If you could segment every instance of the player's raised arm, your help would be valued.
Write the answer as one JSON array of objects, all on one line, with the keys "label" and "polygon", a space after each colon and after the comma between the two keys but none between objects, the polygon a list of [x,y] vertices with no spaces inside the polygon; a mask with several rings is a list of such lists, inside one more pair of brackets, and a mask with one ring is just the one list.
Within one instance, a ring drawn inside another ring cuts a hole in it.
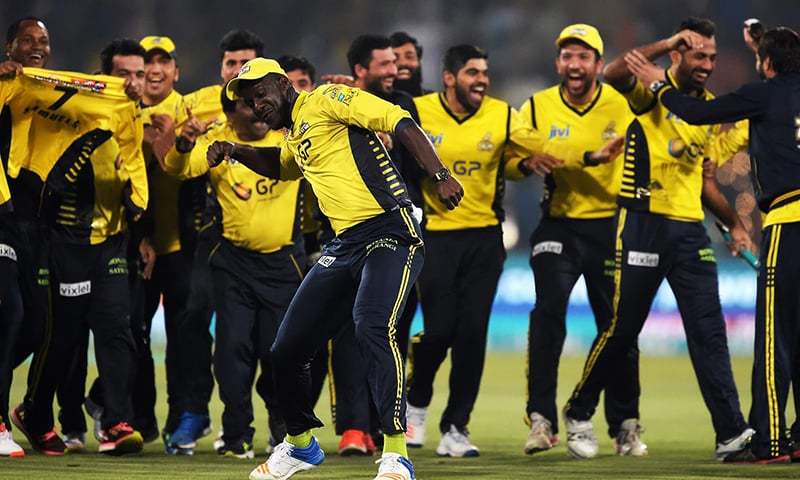
[{"label": "player's raised arm", "polygon": [[234,160],[241,163],[253,171],[268,178],[281,179],[281,160],[280,162],[281,149],[277,147],[256,147],[225,141],[216,141],[209,146],[206,156],[210,168],[212,168],[218,165],[224,160]]}]

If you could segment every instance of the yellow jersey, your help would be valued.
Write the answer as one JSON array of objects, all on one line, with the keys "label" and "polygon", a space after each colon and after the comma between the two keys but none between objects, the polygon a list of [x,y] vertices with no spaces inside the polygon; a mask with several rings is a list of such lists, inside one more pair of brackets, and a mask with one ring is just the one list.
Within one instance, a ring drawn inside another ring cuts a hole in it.
[{"label": "yellow jersey", "polygon": [[[13,210],[10,191],[4,167],[8,162],[8,158],[2,158],[0,161],[0,213],[6,213]],[[0,81],[0,109],[4,108],[7,102],[20,90],[17,84],[8,80],[6,81]]]},{"label": "yellow jersey", "polygon": [[183,179],[192,178],[210,173],[210,181],[221,208],[222,216],[223,236],[236,246],[261,253],[270,253],[295,243],[300,234],[302,189],[300,180],[281,181],[262,177],[238,162],[224,162],[210,170],[206,158],[208,147],[215,141],[230,141],[256,147],[277,147],[283,142],[283,134],[278,131],[269,131],[263,139],[255,141],[245,141],[239,138],[228,123],[214,128],[199,138],[191,152],[182,155],[173,147],[165,159],[167,172]]},{"label": "yellow jersey", "polygon": [[[587,152],[598,150],[614,138],[625,135],[625,131],[634,117],[625,98],[611,87],[598,82],[594,97],[586,106],[571,105],[564,95],[560,84],[535,93],[520,107],[520,117],[547,142],[574,145]],[[616,209],[616,203],[624,166],[620,158],[607,163],[598,165],[574,164],[553,170],[544,180],[545,189],[542,204],[543,216],[553,218],[594,219],[614,217]]]},{"label": "yellow jersey", "polygon": [[[618,204],[631,210],[646,211],[682,221],[703,221],[704,213],[701,201],[702,187],[702,161],[706,155],[705,151],[712,139],[719,131],[719,125],[705,126],[692,126],[669,111],[651,91],[638,80],[631,88],[621,92],[627,99],[636,117],[627,129],[624,156],[624,168]],[[676,87],[677,83],[667,69],[666,80]],[[703,90],[702,95],[706,101],[714,97],[708,90]]]},{"label": "yellow jersey", "polygon": [[337,84],[319,86],[311,92],[300,92],[291,113],[292,125],[281,148],[281,161],[283,168],[289,171],[296,165],[311,185],[322,212],[330,221],[337,236],[349,228],[383,213],[411,205],[403,180],[383,145],[374,132],[393,132],[402,119],[411,119],[410,114],[401,108],[358,88]]},{"label": "yellow jersey", "polygon": [[123,204],[135,214],[141,213],[147,206],[148,191],[141,148],[142,126],[139,108],[125,95],[123,78],[31,68],[26,68],[23,74],[7,85],[17,85],[18,91],[8,102],[12,116],[13,136],[9,162],[17,173],[22,169],[33,172],[46,186],[42,199],[43,212],[54,232],[61,240],[78,243],[98,244],[110,236],[121,232],[125,229]]}]

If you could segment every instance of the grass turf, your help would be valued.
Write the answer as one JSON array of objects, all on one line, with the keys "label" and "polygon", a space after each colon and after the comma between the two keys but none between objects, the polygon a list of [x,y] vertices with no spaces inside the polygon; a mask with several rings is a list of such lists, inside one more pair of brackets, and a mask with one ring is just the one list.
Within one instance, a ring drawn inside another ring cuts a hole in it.
[{"label": "grass turf", "polygon": [[[601,456],[588,462],[569,459],[563,444],[548,452],[527,456],[521,453],[527,430],[522,421],[525,398],[523,354],[493,353],[488,356],[482,389],[470,426],[473,441],[481,448],[481,457],[476,459],[439,459],[433,451],[438,441],[436,427],[446,396],[446,368],[439,373],[428,425],[428,442],[424,449],[410,451],[420,480],[471,479],[499,480],[533,478],[560,479],[669,479],[800,478],[800,464],[761,466],[719,464],[713,459],[714,435],[689,362],[687,358],[642,358],[641,370],[643,388],[642,421],[647,430],[643,438],[650,447],[650,456],[643,458],[616,457],[613,453],[612,441],[604,435],[606,428],[602,413],[595,416],[595,428],[600,440]],[[256,403],[256,460],[250,461],[218,457],[212,450],[210,436],[200,441],[194,457],[169,457],[164,455],[160,441],[148,444],[140,456],[112,458],[93,453],[48,458],[31,452],[26,441],[18,434],[17,439],[29,453],[24,459],[0,459],[0,476],[3,480],[22,479],[188,479],[205,478],[242,480],[264,457],[267,433],[263,404],[259,399]],[[337,441],[329,427],[316,432],[329,456],[321,468],[296,475],[296,479],[372,479],[376,471],[371,458],[341,458],[335,455]],[[559,404],[563,402],[579,375],[583,359],[564,358],[561,365]],[[749,406],[749,384],[750,358],[734,359],[734,370],[746,413]],[[22,398],[25,372],[19,369],[15,378],[12,399]],[[165,416],[163,368],[159,368],[159,414],[161,421]],[[215,393],[211,408],[215,429],[219,426],[221,405]],[[325,421],[329,420],[327,397],[323,398],[316,412]],[[91,438],[88,448],[95,452],[97,444]],[[795,412],[790,403],[788,411]]]}]

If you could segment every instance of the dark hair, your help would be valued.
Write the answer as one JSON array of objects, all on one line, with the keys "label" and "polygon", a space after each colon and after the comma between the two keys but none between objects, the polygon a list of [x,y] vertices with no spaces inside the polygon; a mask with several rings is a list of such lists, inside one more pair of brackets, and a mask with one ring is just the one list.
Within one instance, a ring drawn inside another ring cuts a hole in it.
[{"label": "dark hair", "polygon": [[296,70],[300,70],[307,74],[310,78],[312,83],[315,83],[315,77],[316,71],[314,66],[304,57],[300,57],[289,55],[284,55],[277,59],[278,62],[285,72],[288,72]]},{"label": "dark hair", "polygon": [[444,55],[443,64],[443,69],[448,72],[455,74],[471,59],[488,59],[488,54],[483,50],[477,46],[465,44],[461,44],[449,48]]},{"label": "dark hair", "polygon": [[716,32],[716,27],[713,21],[696,17],[689,17],[681,22],[675,32],[676,33],[685,30],[690,30],[708,38],[714,37]]},{"label": "dark hair", "polygon": [[763,35],[759,43],[758,52],[759,57],[762,63],[766,58],[770,59],[772,68],[777,74],[800,73],[800,37],[796,31],[786,27],[779,27],[768,30]]},{"label": "dark hair", "polygon": [[220,98],[223,112],[228,113],[235,112],[237,100],[232,100],[228,98],[226,94],[227,83],[222,89]]},{"label": "dark hair", "polygon": [[6,43],[12,43],[16,37],[23,22],[30,21],[36,22],[40,22],[44,25],[44,21],[40,18],[35,16],[27,16],[19,19],[12,23],[9,27],[7,31],[6,39]]},{"label": "dark hair", "polygon": [[598,50],[591,46],[587,43],[577,38],[569,38],[559,43],[556,55],[557,59],[560,56],[562,48],[569,45],[578,45],[586,48],[594,52],[596,61],[602,58],[602,56]]},{"label": "dark hair", "polygon": [[347,54],[347,58],[351,72],[355,77],[355,66],[360,65],[367,69],[372,58],[372,54],[373,50],[383,50],[392,46],[391,41],[385,36],[366,34],[368,35],[361,35],[354,39],[349,48]]},{"label": "dark hair", "polygon": [[113,57],[119,55],[126,56],[133,55],[140,56],[144,59],[146,52],[139,42],[132,39],[125,38],[114,40],[100,52],[101,64],[101,72],[107,75],[111,74],[113,67]]},{"label": "dark hair", "polygon": [[417,55],[420,60],[423,54],[423,47],[419,44],[417,39],[411,36],[405,31],[399,31],[392,34],[389,38],[391,43],[391,47],[394,48],[410,43],[414,46]]},{"label": "dark hair", "polygon": [[225,52],[251,49],[255,51],[257,57],[263,57],[264,44],[261,38],[254,33],[248,30],[237,29],[230,31],[224,35],[219,44],[220,52],[220,58],[224,57]]}]

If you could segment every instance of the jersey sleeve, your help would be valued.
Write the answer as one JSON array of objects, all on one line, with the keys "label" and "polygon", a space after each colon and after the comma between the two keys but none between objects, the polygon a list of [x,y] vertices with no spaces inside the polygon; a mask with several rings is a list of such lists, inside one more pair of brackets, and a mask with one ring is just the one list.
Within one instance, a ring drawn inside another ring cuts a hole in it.
[{"label": "jersey sleeve", "polygon": [[319,92],[323,97],[321,108],[330,118],[343,123],[360,127],[372,131],[392,133],[400,121],[406,118],[412,118],[410,113],[400,107],[358,88],[349,87],[342,85],[333,85]]},{"label": "jersey sleeve", "polygon": [[280,144],[280,180],[284,181],[295,180],[299,179],[303,177],[302,171],[296,161],[294,155],[285,143]]},{"label": "jersey sleeve", "polygon": [[656,104],[658,100],[653,92],[639,80],[636,78],[633,84],[626,88],[618,90],[626,99],[630,108],[635,115],[640,115],[652,109]]},{"label": "jersey sleeve", "polygon": [[747,149],[749,142],[749,122],[745,120],[738,121],[729,129],[723,132],[720,132],[713,136],[706,150],[706,156],[712,160],[718,165],[724,164],[738,152]]},{"label": "jersey sleeve", "polygon": [[115,129],[114,135],[119,147],[121,166],[125,170],[130,181],[130,190],[126,189],[124,201],[126,208],[135,216],[140,214],[147,208],[149,195],[146,169],[142,147],[143,135],[143,125],[140,111],[133,102],[126,102],[125,106],[120,113],[121,120]]},{"label": "jersey sleeve", "polygon": [[207,135],[203,135],[197,139],[194,147],[187,153],[179,153],[174,145],[165,156],[164,162],[164,166],[167,173],[182,179],[194,178],[202,175],[209,171],[208,162],[206,156],[207,151],[213,140]]}]

